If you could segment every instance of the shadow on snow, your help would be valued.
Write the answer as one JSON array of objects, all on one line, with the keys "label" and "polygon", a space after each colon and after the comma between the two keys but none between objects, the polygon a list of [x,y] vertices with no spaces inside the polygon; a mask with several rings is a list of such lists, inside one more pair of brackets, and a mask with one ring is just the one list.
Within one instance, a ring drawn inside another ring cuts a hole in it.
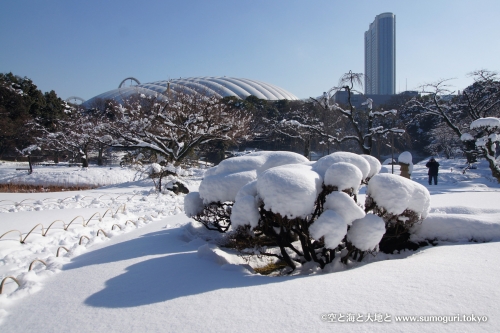
[{"label": "shadow on snow", "polygon": [[140,237],[81,255],[65,266],[65,270],[76,269],[87,266],[122,261],[152,255],[158,255],[165,254],[165,256],[148,259],[131,265],[126,268],[126,272],[106,281],[105,288],[87,298],[84,303],[92,307],[114,308],[126,308],[162,302],[182,297],[199,294],[222,289],[248,287],[272,283],[278,283],[299,277],[270,277],[250,274],[240,266],[232,265],[226,265],[222,266],[210,260],[199,258],[196,251],[199,245],[192,245],[183,241],[181,237],[182,229],[170,229],[146,234]]}]

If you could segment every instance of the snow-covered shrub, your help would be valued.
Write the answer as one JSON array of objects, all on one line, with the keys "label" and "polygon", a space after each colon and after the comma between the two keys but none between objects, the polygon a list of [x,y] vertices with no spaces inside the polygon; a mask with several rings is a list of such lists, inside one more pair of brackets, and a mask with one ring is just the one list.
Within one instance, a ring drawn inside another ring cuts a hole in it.
[{"label": "snow-covered shrub", "polygon": [[344,162],[340,162],[332,164],[326,171],[324,178],[324,184],[327,186],[332,186],[334,190],[339,191],[343,191],[351,195],[356,195],[363,179],[363,175],[358,167],[350,163]]},{"label": "snow-covered shrub", "polygon": [[204,207],[203,202],[199,194],[199,192],[192,192],[188,194],[187,194],[184,201],[184,211],[186,215],[190,216],[194,216],[199,214],[203,212]]},{"label": "snow-covered shrub", "polygon": [[[223,161],[217,166],[208,170],[200,185],[199,192],[199,196],[203,201],[204,205],[204,210],[199,214],[188,215],[200,222],[206,227],[211,230],[216,230],[220,232],[226,232],[231,225],[231,213],[238,191],[246,185],[257,179],[257,175],[265,171],[270,168],[287,164],[301,164],[309,162],[304,156],[290,152],[276,152],[260,151],[242,156],[227,159]],[[237,211],[249,208],[241,205],[235,209]],[[244,213],[240,216],[247,216]]]},{"label": "snow-covered shrub", "polygon": [[363,157],[369,164],[370,166],[370,171],[367,177],[366,181],[369,181],[369,179],[380,172],[382,166],[379,160],[376,158],[370,155],[366,155],[364,154],[359,156]]},{"label": "snow-covered shrub", "polygon": [[[185,199],[185,213],[209,228],[221,232],[231,231],[228,238],[239,240],[237,248],[247,255],[269,256],[285,263],[293,269],[307,262],[316,262],[322,269],[337,257],[346,262],[350,259],[361,259],[368,252],[376,250],[385,232],[385,224],[383,219],[373,214],[366,215],[355,199],[362,183],[371,178],[369,184],[376,183],[381,164],[371,158],[345,152],[338,152],[324,157],[314,163],[297,154],[288,152],[258,152],[226,160],[207,172],[200,186],[199,193],[190,193]],[[372,197],[378,198],[378,191],[387,192],[392,190],[393,183],[373,187]],[[408,201],[419,191],[409,191],[397,194]],[[408,203],[409,208],[417,209]],[[395,213],[401,215],[404,211]]]},{"label": "snow-covered shrub", "polygon": [[381,218],[376,215],[372,214],[366,214],[363,218],[353,221],[352,225],[347,234],[347,239],[357,248],[362,251],[366,251],[374,249],[378,244],[382,238],[386,231],[384,222]]},{"label": "snow-covered shrub", "polygon": [[272,167],[288,164],[297,164],[309,162],[304,156],[290,152],[276,152],[261,151],[238,157],[230,158],[223,161],[216,167],[208,170],[200,186],[200,194],[205,203],[215,202],[234,201],[237,193],[243,186],[252,181],[257,179],[257,175]]},{"label": "snow-covered shrub", "polygon": [[264,206],[264,209],[279,214],[284,217],[292,219],[296,217],[304,218],[312,213],[312,208],[318,195],[322,180],[320,176],[309,166],[297,164],[295,165],[286,165],[272,168],[262,173],[257,180],[257,192]]},{"label": "snow-covered shrub", "polygon": [[[176,194],[183,193],[185,194],[190,193],[186,183],[182,181],[179,177],[184,176],[189,173],[180,167],[176,167],[170,163],[163,165],[156,163],[151,163],[149,166],[145,167],[144,172],[154,181],[156,190],[160,192],[165,188],[170,191],[174,192]],[[162,183],[166,183],[166,185],[162,187]]]},{"label": "snow-covered shrub", "polygon": [[353,259],[357,259],[357,255],[359,254],[361,260],[364,255],[364,251],[370,251],[376,248],[382,239],[386,232],[385,222],[379,216],[372,214],[367,214],[362,218],[355,220],[347,233],[347,249],[349,250],[348,254],[353,253],[354,254]]},{"label": "snow-covered shrub", "polygon": [[392,252],[399,244],[403,245],[409,238],[410,229],[416,224],[426,218],[430,208],[430,195],[428,191],[424,186],[406,178],[397,175],[389,174],[377,174],[368,183],[366,194],[365,209],[366,212],[371,211],[382,218],[385,221],[387,233],[380,245],[381,250]]},{"label": "snow-covered shrub", "polygon": [[470,129],[478,132],[475,137],[468,133],[462,134],[461,140],[464,142],[474,142],[477,148],[487,160],[493,177],[497,179],[498,183],[500,183],[500,164],[495,157],[497,146],[500,141],[500,118],[490,117],[483,118],[480,118],[472,122],[470,126]]},{"label": "snow-covered shrub", "polygon": [[319,173],[323,177],[326,171],[332,164],[340,162],[344,162],[352,164],[359,168],[362,174],[362,180],[364,180],[369,176],[371,172],[371,168],[370,164],[366,159],[359,155],[347,152],[336,152],[319,159],[313,166],[314,170]]}]

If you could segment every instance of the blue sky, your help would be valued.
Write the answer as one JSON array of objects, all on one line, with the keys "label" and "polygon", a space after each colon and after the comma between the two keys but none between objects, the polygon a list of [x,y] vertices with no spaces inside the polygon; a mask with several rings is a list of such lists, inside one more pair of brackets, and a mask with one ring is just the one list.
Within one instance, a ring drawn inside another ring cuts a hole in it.
[{"label": "blue sky", "polygon": [[309,1],[301,0],[187,0],[181,1],[77,0],[5,0],[0,2],[0,71],[28,77],[43,91],[55,90],[62,99],[74,95],[87,99],[117,87],[124,78],[134,76],[143,83],[172,78],[199,76],[228,76],[248,78],[275,84],[302,98],[319,95],[337,83],[340,76],[347,71],[364,72],[364,33],[377,14],[392,11],[396,16],[397,37],[396,90],[413,89],[424,83],[444,78],[457,78],[450,82],[461,90],[472,81],[465,74],[478,69],[500,70],[500,44],[497,39],[500,28],[500,0],[426,0],[414,1],[392,0]]}]

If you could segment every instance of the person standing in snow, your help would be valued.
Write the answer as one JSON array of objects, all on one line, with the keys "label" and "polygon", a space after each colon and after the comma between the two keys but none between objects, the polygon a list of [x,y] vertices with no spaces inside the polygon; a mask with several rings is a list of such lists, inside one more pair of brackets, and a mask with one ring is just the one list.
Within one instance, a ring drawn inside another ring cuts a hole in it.
[{"label": "person standing in snow", "polygon": [[437,185],[437,180],[438,172],[440,164],[433,158],[431,158],[429,162],[425,166],[429,169],[428,173],[429,177],[429,185],[432,185],[432,179],[434,179],[434,185]]}]

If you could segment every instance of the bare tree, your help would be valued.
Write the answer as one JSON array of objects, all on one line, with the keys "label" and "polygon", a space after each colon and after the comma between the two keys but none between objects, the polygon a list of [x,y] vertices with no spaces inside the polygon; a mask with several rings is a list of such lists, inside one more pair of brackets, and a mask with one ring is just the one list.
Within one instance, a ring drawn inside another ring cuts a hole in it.
[{"label": "bare tree", "polygon": [[470,130],[475,134],[464,133],[461,138],[463,142],[473,142],[482,155],[488,162],[493,177],[500,183],[500,164],[496,158],[496,147],[499,142],[500,144],[500,118],[492,117],[487,117],[485,118],[480,118],[474,121],[470,125]]},{"label": "bare tree", "polygon": [[133,149],[142,148],[153,151],[174,163],[180,163],[195,147],[217,140],[243,140],[251,137],[248,129],[252,116],[233,106],[234,101],[230,99],[226,101],[215,96],[203,93],[193,94],[179,92],[175,94],[169,92],[166,99],[163,95],[152,96],[138,95],[128,100],[122,105],[118,105],[108,111],[113,115],[104,127],[106,132],[113,139],[108,143],[114,147]]},{"label": "bare tree", "polygon": [[[339,82],[338,86],[332,88],[319,99],[311,98],[326,112],[336,112],[346,119],[349,127],[341,130],[334,134],[330,134],[323,132],[323,134],[331,143],[340,143],[348,141],[354,141],[361,152],[365,154],[371,154],[374,138],[376,136],[384,136],[390,133],[403,134],[405,130],[395,127],[389,128],[385,128],[386,118],[397,114],[397,110],[381,111],[373,111],[373,100],[368,98],[364,105],[366,105],[366,110],[359,110],[354,107],[351,101],[352,94],[356,92],[361,93],[357,88],[362,86],[362,82],[363,74],[350,72],[343,75]],[[333,98],[335,93],[340,91],[346,91],[348,95],[348,104],[345,109],[338,104],[333,102]]]},{"label": "bare tree", "polygon": [[317,107],[311,100],[306,102],[293,103],[288,111],[283,114],[281,119],[268,119],[264,120],[269,124],[269,131],[274,132],[285,137],[301,141],[304,146],[304,156],[309,157],[311,150],[311,144],[313,140],[320,141],[321,144],[327,144],[328,152],[330,149],[330,142],[328,139],[332,132],[334,125],[340,121],[339,117],[333,118],[331,113],[324,113],[322,109]]},{"label": "bare tree", "polygon": [[[427,84],[421,86],[423,97],[419,98],[414,98],[407,103],[405,107],[405,111],[413,112],[414,116],[413,121],[417,121],[424,117],[434,117],[447,126],[460,138],[464,133],[469,131],[469,127],[472,122],[481,118],[492,116],[498,116],[500,107],[500,83],[497,77],[497,73],[485,70],[481,70],[470,73],[469,76],[474,77],[474,83],[462,91],[464,93],[455,95],[448,83],[449,79],[442,79],[436,82]],[[474,162],[477,156],[484,155],[481,149],[476,148],[474,140],[464,140],[464,148],[469,163]]]},{"label": "bare tree", "polygon": [[88,158],[89,152],[96,149],[99,144],[99,139],[102,134],[102,117],[79,109],[73,108],[67,112],[67,117],[60,119],[54,121],[51,127],[45,127],[39,121],[30,122],[29,125],[37,143],[42,149],[53,151],[56,153],[66,151],[71,152],[74,157],[80,158],[83,167],[88,167]]},{"label": "bare tree", "polygon": [[463,144],[459,137],[457,135],[450,127],[443,123],[438,126],[430,131],[430,135],[432,136],[433,140],[429,145],[425,147],[426,151],[433,155],[438,155],[439,153],[443,153],[447,159],[454,158],[457,153],[464,153]]}]

